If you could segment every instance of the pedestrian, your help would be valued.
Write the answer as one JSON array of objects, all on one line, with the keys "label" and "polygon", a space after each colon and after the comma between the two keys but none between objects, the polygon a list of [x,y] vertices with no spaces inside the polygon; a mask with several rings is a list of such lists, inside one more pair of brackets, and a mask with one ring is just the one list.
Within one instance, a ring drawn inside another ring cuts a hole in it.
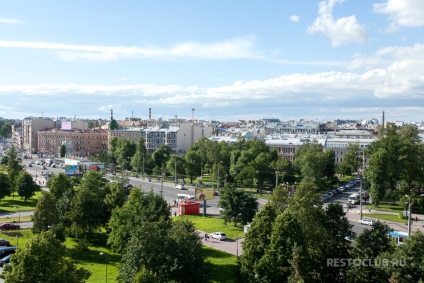
[{"label": "pedestrian", "polygon": [[418,217],[416,215],[415,219],[417,223],[418,221]]},{"label": "pedestrian", "polygon": [[371,207],[369,207],[369,213],[371,213]]},{"label": "pedestrian", "polygon": [[205,233],[205,238],[204,236],[206,242],[208,239],[208,235],[209,234]]},{"label": "pedestrian", "polygon": [[174,212],[174,217],[178,216],[177,215],[177,212],[175,210]]}]

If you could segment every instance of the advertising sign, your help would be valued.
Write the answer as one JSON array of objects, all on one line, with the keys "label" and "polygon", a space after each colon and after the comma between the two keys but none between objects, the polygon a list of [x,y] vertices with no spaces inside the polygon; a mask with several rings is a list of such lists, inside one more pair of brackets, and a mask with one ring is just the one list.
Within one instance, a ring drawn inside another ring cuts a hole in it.
[{"label": "advertising sign", "polygon": [[195,191],[195,199],[196,201],[200,201],[214,199],[214,188],[196,188]]},{"label": "advertising sign", "polygon": [[68,175],[75,175],[82,174],[79,169],[77,165],[66,165],[65,170],[65,174]]},{"label": "advertising sign", "polygon": [[72,122],[70,121],[62,121],[61,124],[61,129],[64,130],[72,130]]}]

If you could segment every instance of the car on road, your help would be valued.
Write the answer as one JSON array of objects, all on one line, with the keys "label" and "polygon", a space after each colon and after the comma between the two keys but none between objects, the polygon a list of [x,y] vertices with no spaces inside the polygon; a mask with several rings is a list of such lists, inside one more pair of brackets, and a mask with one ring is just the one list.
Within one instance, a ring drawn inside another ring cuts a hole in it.
[{"label": "car on road", "polygon": [[13,230],[18,230],[20,229],[20,225],[18,225],[13,223],[7,222],[8,223],[4,223],[0,224],[0,231]]},{"label": "car on road", "polygon": [[352,235],[347,236],[346,235],[345,240],[352,243],[352,241],[353,243],[356,237],[353,233]]},{"label": "car on road", "polygon": [[358,223],[365,225],[369,225],[370,226],[374,225],[374,221],[371,219],[363,218],[363,219],[358,221]]},{"label": "car on road", "polygon": [[223,232],[215,232],[210,234],[211,238],[216,239],[220,241],[225,240],[227,239],[226,234]]},{"label": "car on road", "polygon": [[0,247],[0,258],[3,258],[9,255],[14,254],[17,248],[16,246],[10,246],[6,247]]},{"label": "car on road", "polygon": [[0,246],[9,246],[10,244],[10,242],[9,241],[2,238],[0,238]]},{"label": "car on road", "polygon": [[185,190],[186,189],[184,185],[183,184],[179,184],[175,186],[175,188],[181,190]]}]

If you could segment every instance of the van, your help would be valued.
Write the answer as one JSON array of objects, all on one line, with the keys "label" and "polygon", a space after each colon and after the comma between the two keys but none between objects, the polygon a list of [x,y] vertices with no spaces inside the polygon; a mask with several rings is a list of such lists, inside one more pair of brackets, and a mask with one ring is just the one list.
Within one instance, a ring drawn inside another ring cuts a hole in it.
[{"label": "van", "polygon": [[0,258],[4,258],[4,257],[15,253],[17,247],[15,246],[9,246],[5,247],[0,247]]},{"label": "van", "polygon": [[360,195],[357,193],[355,193],[351,195],[348,198],[348,202],[355,205],[356,203],[357,205],[360,201]]}]

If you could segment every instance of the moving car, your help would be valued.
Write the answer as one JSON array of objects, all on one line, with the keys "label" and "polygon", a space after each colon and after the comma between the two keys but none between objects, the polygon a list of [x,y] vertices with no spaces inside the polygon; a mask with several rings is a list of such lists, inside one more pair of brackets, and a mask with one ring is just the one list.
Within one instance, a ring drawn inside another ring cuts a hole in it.
[{"label": "moving car", "polygon": [[374,222],[372,219],[368,219],[364,218],[363,219],[358,221],[358,223],[365,225],[367,225],[371,226],[375,223]]},{"label": "moving car", "polygon": [[13,230],[18,230],[20,229],[20,225],[18,225],[8,222],[10,223],[4,223],[0,224],[0,231]]},{"label": "moving car", "polygon": [[185,190],[186,189],[184,185],[183,184],[179,184],[175,186],[175,188],[181,190]]},{"label": "moving car", "polygon": [[223,232],[215,232],[211,234],[210,233],[211,238],[213,238],[219,240],[219,241],[227,239],[226,234]]}]

